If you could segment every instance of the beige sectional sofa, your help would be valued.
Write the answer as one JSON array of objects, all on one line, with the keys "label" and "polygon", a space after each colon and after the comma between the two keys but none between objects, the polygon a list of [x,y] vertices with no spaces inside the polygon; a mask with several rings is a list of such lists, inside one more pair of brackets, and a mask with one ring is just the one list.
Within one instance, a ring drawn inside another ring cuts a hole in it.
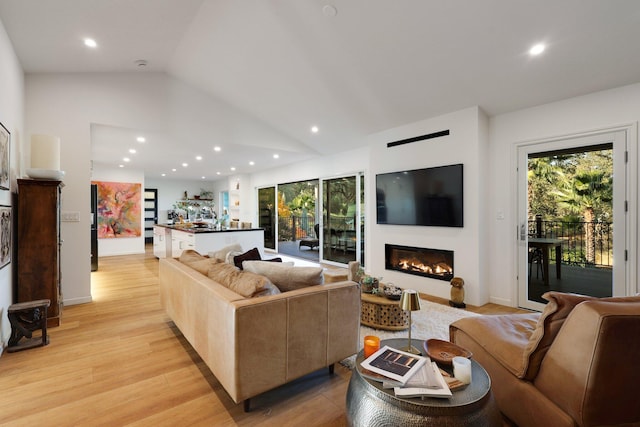
[{"label": "beige sectional sofa", "polygon": [[360,290],[355,282],[347,281],[303,287],[278,294],[247,298],[203,274],[206,270],[206,262],[193,263],[201,272],[175,259],[159,259],[159,278],[161,302],[164,309],[234,401],[245,403],[245,410],[249,411],[249,399],[288,382],[324,367],[333,372],[333,364],[357,352],[360,310]]}]

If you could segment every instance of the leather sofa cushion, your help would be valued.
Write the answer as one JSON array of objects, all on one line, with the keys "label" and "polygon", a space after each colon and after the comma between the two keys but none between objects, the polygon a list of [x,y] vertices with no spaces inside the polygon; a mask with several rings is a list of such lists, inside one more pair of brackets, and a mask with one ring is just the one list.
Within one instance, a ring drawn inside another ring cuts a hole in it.
[{"label": "leather sofa cushion", "polygon": [[255,296],[259,296],[270,288],[267,277],[252,273],[239,270],[234,266],[224,263],[219,263],[212,266],[207,273],[208,277],[225,287],[246,298],[250,298]]},{"label": "leather sofa cushion", "polygon": [[186,264],[190,262],[197,261],[199,261],[207,258],[198,252],[194,250],[190,249],[187,249],[182,252],[179,258],[179,261]]},{"label": "leather sofa cushion", "polygon": [[281,292],[285,292],[310,286],[321,285],[324,283],[323,268],[319,267],[299,267],[286,265],[285,263],[256,261],[243,261],[243,270],[264,276],[270,280]]},{"label": "leather sofa cushion", "polygon": [[528,380],[533,380],[537,375],[541,364],[549,348],[553,342],[564,323],[567,317],[576,306],[582,302],[596,300],[610,302],[623,302],[640,301],[640,298],[634,297],[619,297],[599,298],[583,295],[551,291],[544,294],[543,298],[549,301],[542,312],[535,329],[532,334],[529,341],[524,349],[524,355],[525,370],[521,378]]}]

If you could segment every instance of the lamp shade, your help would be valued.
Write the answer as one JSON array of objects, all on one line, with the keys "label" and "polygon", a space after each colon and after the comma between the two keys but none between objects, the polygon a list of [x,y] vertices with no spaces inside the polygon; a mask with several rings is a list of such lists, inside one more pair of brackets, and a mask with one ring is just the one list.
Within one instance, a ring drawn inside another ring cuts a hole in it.
[{"label": "lamp shade", "polygon": [[415,311],[420,310],[420,306],[419,297],[418,293],[414,290],[404,290],[401,295],[400,304],[401,309],[407,311]]}]

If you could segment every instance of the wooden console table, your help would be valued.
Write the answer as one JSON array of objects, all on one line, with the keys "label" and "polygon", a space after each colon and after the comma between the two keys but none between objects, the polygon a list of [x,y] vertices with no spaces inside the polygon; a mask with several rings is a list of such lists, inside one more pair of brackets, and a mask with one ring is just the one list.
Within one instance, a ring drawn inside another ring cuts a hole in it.
[{"label": "wooden console table", "polygon": [[399,301],[391,300],[383,296],[379,296],[366,293],[361,293],[361,324],[378,329],[391,330],[395,331],[408,329],[409,325],[409,320],[408,313],[400,308]]}]

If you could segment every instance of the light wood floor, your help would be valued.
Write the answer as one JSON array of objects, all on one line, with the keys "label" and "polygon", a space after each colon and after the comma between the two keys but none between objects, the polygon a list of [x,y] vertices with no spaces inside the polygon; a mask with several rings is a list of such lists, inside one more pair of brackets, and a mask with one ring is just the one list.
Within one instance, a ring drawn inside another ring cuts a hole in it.
[{"label": "light wood floor", "polygon": [[[157,261],[149,251],[145,254],[101,258],[99,271],[92,273],[92,303],[66,307],[63,312],[61,326],[49,329],[50,345],[15,353],[4,353],[0,359],[0,426],[48,425],[53,426],[284,426],[345,426],[345,396],[351,372],[338,363],[332,376],[324,369],[280,388],[252,399],[252,412],[244,413],[242,404],[235,404],[160,307],[158,294]],[[469,310],[487,314],[518,311],[495,304]]]}]

